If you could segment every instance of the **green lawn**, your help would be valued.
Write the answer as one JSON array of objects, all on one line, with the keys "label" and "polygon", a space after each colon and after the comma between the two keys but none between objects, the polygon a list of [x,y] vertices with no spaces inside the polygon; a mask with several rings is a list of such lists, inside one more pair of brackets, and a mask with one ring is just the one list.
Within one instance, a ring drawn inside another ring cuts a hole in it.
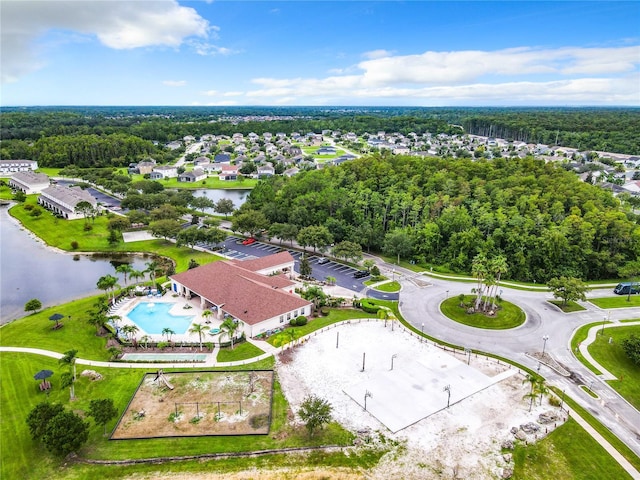
[{"label": "green lawn", "polygon": [[60,177],[59,173],[61,169],[59,168],[38,168],[37,171],[39,173],[45,174],[49,176],[50,177]]},{"label": "green lawn", "polygon": [[0,199],[5,200],[11,200],[13,199],[13,195],[11,190],[9,186],[7,185],[0,185]]},{"label": "green lawn", "polygon": [[[54,351],[60,353],[73,349],[78,350],[77,357],[87,359],[105,361],[109,360],[109,355],[105,349],[106,338],[96,336],[96,328],[87,322],[88,321],[94,302],[102,296],[95,296],[74,301],[61,305],[52,307],[27,316],[5,325],[1,328],[0,343],[3,346],[31,347]],[[54,323],[48,318],[55,313],[59,313],[67,317],[60,321],[65,326],[56,330],[51,330]]]},{"label": "green lawn", "polygon": [[[245,178],[242,180],[231,181],[219,180],[218,176],[213,174],[205,180],[191,183],[189,182],[179,182],[177,178],[172,178],[159,181],[166,188],[197,189],[207,188],[210,189],[251,189],[255,187],[258,181],[257,179]],[[144,179],[143,175],[138,174],[131,177],[133,182]]]},{"label": "green lawn", "polygon": [[217,359],[218,362],[228,362],[246,360],[256,357],[266,352],[262,350],[249,342],[245,342],[234,346],[233,350],[229,347],[223,348],[218,352]]},{"label": "green lawn", "polygon": [[546,438],[536,444],[525,446],[518,444],[514,452],[515,466],[513,480],[550,480],[569,479],[576,480],[631,479],[628,473],[582,428],[573,419],[569,419],[565,424],[559,427]]},{"label": "green lawn", "polygon": [[602,325],[602,322],[595,322],[588,324],[584,325],[577,329],[573,336],[571,340],[571,347],[572,351],[576,357],[581,362],[594,373],[599,376],[602,373],[583,357],[578,348],[579,344],[586,339],[588,334],[588,330],[594,326]]},{"label": "green lawn", "polygon": [[[162,470],[166,472],[168,467],[149,466],[131,467],[74,465],[62,466],[62,461],[53,457],[31,440],[25,422],[28,412],[38,403],[46,399],[47,395],[39,391],[33,375],[42,368],[54,371],[49,401],[61,403],[81,413],[87,410],[90,399],[112,398],[119,412],[124,410],[145,372],[143,369],[111,369],[90,367],[103,375],[104,380],[92,381],[80,376],[76,384],[76,400],[70,405],[68,390],[59,388],[59,378],[64,369],[53,359],[33,355],[2,352],[0,356],[0,376],[2,383],[0,394],[3,421],[0,430],[0,447],[3,452],[0,469],[0,478],[42,479],[83,478],[118,478],[125,472]],[[248,451],[265,449],[327,444],[350,445],[353,436],[334,423],[310,439],[303,427],[289,427],[287,418],[289,408],[277,381],[274,390],[272,428],[270,435],[260,436],[214,437],[137,440],[114,442],[102,436],[102,428],[90,420],[90,440],[79,453],[83,458],[117,460],[169,456],[194,455],[206,453]],[[377,456],[365,455],[346,457],[342,454],[306,458],[312,464],[347,465],[350,458],[354,468],[371,466],[383,452],[378,452]],[[210,471],[212,465],[206,466],[199,462],[177,462],[170,465],[171,472],[194,471]],[[230,462],[233,468],[246,469],[255,465],[255,459],[247,458]],[[256,368],[260,369],[273,368],[273,359],[264,361],[237,369]],[[286,464],[286,458],[271,460],[274,466]],[[107,431],[112,430],[118,420],[114,419],[107,424]],[[78,366],[79,372],[85,367]]]},{"label": "green lawn", "polygon": [[[624,326],[626,327],[605,328],[603,335],[598,335],[595,342],[587,348],[596,361],[618,378],[617,380],[607,382],[613,388],[637,409],[640,409],[640,366],[633,363],[627,356],[622,347],[622,341],[633,333],[637,336],[640,336],[640,326]],[[608,343],[611,337],[613,343]]]},{"label": "green lawn", "polygon": [[[295,340],[312,332],[323,328],[334,323],[340,322],[345,320],[361,318],[371,318],[373,315],[360,310],[342,309],[331,309],[329,315],[310,319],[306,325],[302,326],[288,327],[294,329],[295,333]],[[270,336],[267,341],[272,345],[283,345],[287,343],[290,338],[284,331],[275,335]]]},{"label": "green lawn", "polygon": [[580,305],[576,302],[570,300],[565,306],[563,300],[549,300],[549,303],[553,304],[559,308],[565,313],[570,313],[572,312],[586,310],[585,308]]},{"label": "green lawn", "polygon": [[589,301],[600,308],[605,309],[622,308],[631,307],[635,307],[640,306],[640,295],[631,295],[629,301],[627,301],[627,295],[618,295],[620,296],[595,298],[589,299]]},{"label": "green lawn", "polygon": [[401,288],[400,284],[396,281],[391,281],[393,282],[384,283],[373,288],[377,290],[385,292],[398,292]]},{"label": "green lawn", "polygon": [[[176,271],[180,272],[186,270],[190,259],[194,258],[200,265],[221,259],[217,255],[192,249],[187,247],[178,247],[173,243],[163,239],[127,243],[121,242],[113,246],[108,243],[107,216],[99,216],[91,224],[93,228],[88,232],[84,230],[85,219],[71,220],[56,219],[50,212],[46,211],[36,218],[30,216],[22,204],[11,207],[10,214],[22,222],[22,224],[49,245],[70,252],[114,252],[149,253],[172,258],[176,263]],[[27,203],[36,204],[36,196],[28,196]],[[74,240],[78,242],[78,250],[73,250],[70,243]]]},{"label": "green lawn", "polygon": [[[518,307],[510,302],[502,301],[499,309],[496,315],[492,317],[479,313],[467,314],[465,308],[460,306],[460,299],[456,296],[447,299],[441,303],[440,309],[443,314],[452,320],[462,324],[478,328],[491,329],[507,329],[514,328],[524,323],[526,319],[524,312]],[[464,299],[464,303],[468,305],[474,301],[475,295],[465,295]]]}]

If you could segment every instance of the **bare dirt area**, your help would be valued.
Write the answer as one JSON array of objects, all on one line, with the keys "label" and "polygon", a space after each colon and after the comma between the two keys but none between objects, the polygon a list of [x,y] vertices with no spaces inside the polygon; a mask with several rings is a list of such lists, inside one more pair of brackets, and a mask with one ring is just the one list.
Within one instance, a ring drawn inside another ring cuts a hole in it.
[{"label": "bare dirt area", "polygon": [[[394,355],[395,369],[402,368],[403,361],[416,360],[435,371],[446,364],[453,365],[456,361],[443,358],[444,352],[432,344],[423,343],[399,329],[392,331],[380,322],[347,325],[322,333],[290,352],[277,366],[280,383],[293,411],[297,411],[305,395],[314,394],[326,399],[332,404],[334,419],[352,431],[367,432],[364,441],[384,442],[386,437],[401,448],[392,448],[373,471],[367,473],[366,478],[440,479],[448,478],[483,479],[500,478],[512,468],[511,456],[503,453],[503,446],[516,441],[516,433],[521,441],[532,442],[543,437],[563,421],[564,417],[542,424],[538,422],[540,413],[559,410],[550,406],[546,397],[540,406],[537,398],[529,412],[530,400],[523,397],[531,390],[521,373],[508,374],[509,366],[500,365],[493,360],[471,357],[469,366],[496,380],[493,384],[453,403],[446,409],[446,395],[444,407],[394,434],[364,408],[362,400],[350,398],[344,391],[369,377],[376,387],[390,369],[390,359]],[[388,409],[415,409],[410,397],[383,406]],[[424,378],[415,378],[415,388],[437,383],[425,367]],[[445,394],[440,387],[429,392],[440,400]],[[454,389],[456,369],[452,369],[450,387]],[[362,369],[362,353],[366,353],[366,369]],[[458,355],[457,362],[465,363],[470,359]],[[370,402],[381,397],[374,394]]]},{"label": "bare dirt area", "polygon": [[232,372],[189,372],[157,374],[146,374],[111,438],[122,439],[185,436],[267,434],[269,430],[274,371],[234,371]]}]

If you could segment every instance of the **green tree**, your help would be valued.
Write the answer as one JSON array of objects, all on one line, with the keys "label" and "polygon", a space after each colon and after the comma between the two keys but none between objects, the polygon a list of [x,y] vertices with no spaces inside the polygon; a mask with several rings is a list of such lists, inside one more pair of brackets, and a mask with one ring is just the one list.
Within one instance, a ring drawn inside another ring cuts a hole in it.
[{"label": "green tree", "polygon": [[39,300],[35,298],[26,302],[24,309],[26,311],[30,311],[33,313],[42,308],[42,304],[40,300]]},{"label": "green tree", "polygon": [[48,422],[42,437],[42,441],[46,448],[55,455],[62,457],[76,451],[88,440],[89,432],[89,425],[85,422],[75,413],[64,410],[51,418]]},{"label": "green tree", "polygon": [[161,333],[163,335],[161,336],[166,336],[168,342],[171,342],[171,338],[174,333],[175,335],[175,331],[168,327],[164,327]]},{"label": "green tree", "polygon": [[397,256],[397,264],[400,265],[400,258],[410,255],[413,250],[413,246],[412,241],[408,233],[403,230],[397,229],[386,234],[384,239],[383,250],[387,255]]},{"label": "green tree", "polygon": [[638,337],[634,334],[629,335],[631,336],[622,341],[622,346],[626,354],[636,365],[640,365],[640,337]]},{"label": "green tree", "polygon": [[202,350],[202,338],[205,332],[211,328],[207,325],[203,325],[199,323],[194,323],[192,326],[189,330],[190,333],[194,333],[198,335],[199,339],[200,349],[201,352]]},{"label": "green tree", "polygon": [[222,198],[215,203],[214,209],[217,213],[224,214],[226,217],[234,211],[235,207],[232,199]]},{"label": "green tree", "polygon": [[332,405],[326,400],[314,395],[309,395],[304,399],[298,412],[298,414],[304,423],[309,434],[311,437],[317,429],[332,421]]},{"label": "green tree", "polygon": [[307,256],[303,255],[300,260],[300,275],[303,277],[307,277],[305,278],[311,277],[312,273],[312,267]]},{"label": "green tree", "polygon": [[554,298],[561,298],[563,301],[563,305],[566,306],[571,301],[586,300],[586,293],[590,290],[587,284],[575,277],[566,277],[562,276],[557,278],[552,278],[547,285],[553,293]]},{"label": "green tree", "polygon": [[26,420],[32,439],[36,441],[41,440],[44,435],[47,426],[51,419],[63,411],[64,411],[64,407],[60,404],[45,401],[38,404],[31,410],[26,419]]},{"label": "green tree", "polygon": [[115,216],[108,221],[108,229],[111,231],[117,231],[121,232],[131,227],[131,220],[127,217],[122,216],[118,215],[119,216]]},{"label": "green tree", "polygon": [[117,278],[111,275],[107,274],[107,275],[100,277],[97,282],[97,287],[102,290],[104,290],[107,294],[107,296],[110,300],[111,296],[110,291],[118,287],[117,282]]},{"label": "green tree", "polygon": [[153,236],[158,237],[164,238],[165,240],[169,238],[174,238],[179,233],[181,229],[181,225],[178,220],[168,219],[162,219],[150,223],[149,228]]},{"label": "green tree", "polygon": [[94,208],[90,202],[86,201],[80,201],[75,205],[74,212],[77,214],[82,214],[85,220],[85,223],[88,223],[88,218],[93,215]]},{"label": "green tree", "polygon": [[343,258],[346,260],[351,260],[357,263],[362,257],[362,246],[354,242],[347,241],[343,241],[336,244],[333,248],[333,255],[339,258]]},{"label": "green tree", "polygon": [[315,254],[318,248],[323,248],[332,243],[333,241],[333,237],[327,228],[322,225],[313,225],[302,229],[298,232],[297,239],[298,243],[303,247],[312,246]]},{"label": "green tree", "polygon": [[220,327],[221,333],[221,337],[225,336],[229,338],[231,343],[231,348],[234,349],[234,340],[236,332],[239,328],[239,324],[232,319],[227,317],[222,323]]},{"label": "green tree", "polygon": [[247,233],[252,236],[255,236],[259,233],[268,228],[269,224],[268,220],[262,212],[253,210],[246,210],[241,213],[239,209],[233,216],[232,221],[232,230],[235,232]]},{"label": "green tree", "polygon": [[25,202],[25,201],[27,197],[25,193],[20,190],[16,190],[12,197],[16,202],[21,203]]},{"label": "green tree", "polygon": [[68,365],[70,368],[72,373],[71,378],[71,382],[69,386],[71,399],[75,398],[74,384],[76,380],[76,363],[78,350],[73,349],[65,352],[58,362],[60,364]]},{"label": "green tree", "polygon": [[116,408],[112,399],[95,399],[90,401],[88,414],[92,417],[98,425],[102,425],[104,429],[104,434],[106,437],[106,425],[109,421],[117,416],[118,411]]},{"label": "green tree", "polygon": [[215,207],[215,203],[212,200],[205,196],[199,196],[193,198],[190,203],[190,206],[195,209],[197,209],[204,213],[205,209],[209,208],[213,209]]},{"label": "green tree", "polygon": [[125,287],[127,284],[128,279],[127,276],[133,271],[133,267],[130,264],[126,263],[122,264],[115,268],[116,272],[123,274],[123,276],[125,283]]}]

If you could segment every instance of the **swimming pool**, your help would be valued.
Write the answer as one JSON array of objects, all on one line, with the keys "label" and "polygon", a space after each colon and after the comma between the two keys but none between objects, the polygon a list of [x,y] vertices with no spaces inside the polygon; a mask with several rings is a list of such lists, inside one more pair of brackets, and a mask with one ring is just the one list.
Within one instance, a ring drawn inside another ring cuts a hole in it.
[{"label": "swimming pool", "polygon": [[141,302],[126,315],[133,322],[142,330],[148,334],[162,334],[163,329],[168,328],[172,330],[175,334],[182,334],[186,333],[195,316],[177,316],[168,312],[177,304],[173,302],[162,302],[158,303],[150,302]]}]

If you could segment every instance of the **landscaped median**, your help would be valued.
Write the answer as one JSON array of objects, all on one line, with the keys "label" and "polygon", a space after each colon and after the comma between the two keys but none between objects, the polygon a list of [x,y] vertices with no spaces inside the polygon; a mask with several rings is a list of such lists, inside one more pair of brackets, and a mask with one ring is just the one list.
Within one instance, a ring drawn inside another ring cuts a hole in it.
[{"label": "landscaped median", "polygon": [[477,328],[492,329],[509,329],[517,327],[523,324],[526,320],[526,316],[523,310],[511,303],[503,300],[499,301],[493,315],[483,312],[475,311],[471,312],[476,298],[474,295],[465,295],[461,298],[458,296],[449,298],[443,301],[440,306],[440,310],[444,315],[452,320],[462,324]]}]

